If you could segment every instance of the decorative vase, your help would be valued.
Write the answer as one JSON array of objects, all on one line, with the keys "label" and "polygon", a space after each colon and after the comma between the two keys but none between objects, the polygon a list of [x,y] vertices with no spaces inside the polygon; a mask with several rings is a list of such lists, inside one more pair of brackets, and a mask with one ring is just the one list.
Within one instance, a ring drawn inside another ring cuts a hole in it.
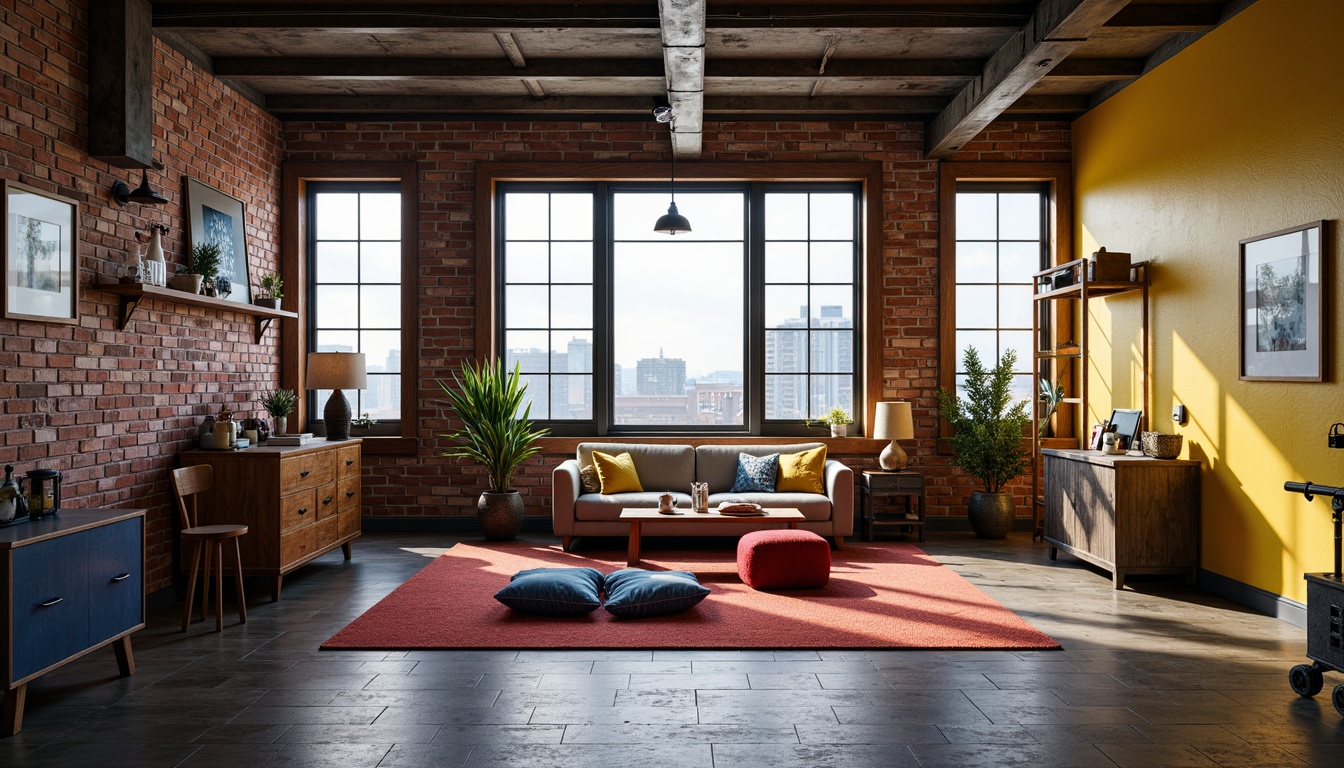
[{"label": "decorative vase", "polygon": [[200,293],[202,281],[202,276],[198,274],[181,273],[180,272],[171,277],[170,284],[173,289],[193,294]]},{"label": "decorative vase", "polygon": [[146,269],[149,278],[147,281],[154,285],[163,286],[167,285],[166,274],[166,266],[161,237],[167,230],[166,226],[159,224],[152,224],[150,228],[150,239],[143,263]]},{"label": "decorative vase", "polygon": [[273,416],[274,422],[274,430],[273,434],[276,436],[283,436],[287,434],[287,415],[279,415]]},{"label": "decorative vase", "polygon": [[477,507],[477,520],[486,539],[504,541],[513,539],[521,532],[524,516],[524,503],[518,491],[508,491],[503,493],[485,492],[479,497]]},{"label": "decorative vase", "polygon": [[978,538],[995,539],[1005,539],[1011,530],[1015,519],[1015,508],[1011,494],[1002,492],[994,493],[973,491],[968,506],[968,517],[972,529]]},{"label": "decorative vase", "polygon": [[830,424],[831,437],[847,437],[849,424]]}]

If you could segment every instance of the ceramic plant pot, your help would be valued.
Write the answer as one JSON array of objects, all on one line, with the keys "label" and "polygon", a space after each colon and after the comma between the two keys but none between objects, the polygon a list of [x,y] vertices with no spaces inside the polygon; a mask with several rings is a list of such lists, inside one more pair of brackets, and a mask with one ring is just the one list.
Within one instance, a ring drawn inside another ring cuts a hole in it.
[{"label": "ceramic plant pot", "polygon": [[203,278],[200,274],[176,273],[171,279],[170,284],[173,289],[193,294],[197,294],[200,292]]},{"label": "ceramic plant pot", "polygon": [[1012,528],[1015,517],[1015,509],[1012,497],[1009,493],[990,493],[979,491],[973,491],[968,507],[969,522],[977,538],[1000,539],[1006,538]]},{"label": "ceramic plant pot", "polygon": [[519,493],[514,490],[501,493],[483,492],[479,498],[477,506],[477,520],[486,539],[504,541],[513,539],[521,532],[524,515],[524,503]]}]

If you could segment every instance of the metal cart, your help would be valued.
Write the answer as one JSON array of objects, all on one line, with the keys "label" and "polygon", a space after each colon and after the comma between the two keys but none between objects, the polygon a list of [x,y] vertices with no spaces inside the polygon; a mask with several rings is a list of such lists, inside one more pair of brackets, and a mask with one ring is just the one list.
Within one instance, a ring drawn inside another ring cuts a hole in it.
[{"label": "metal cart", "polygon": [[[1317,485],[1310,483],[1285,482],[1284,489],[1290,493],[1302,493],[1309,502],[1317,495],[1330,496],[1334,534],[1334,573],[1308,573],[1303,576],[1308,582],[1307,605],[1307,655],[1313,663],[1296,665],[1289,672],[1289,683],[1292,690],[1303,697],[1311,697],[1322,691],[1324,670],[1344,673],[1344,580],[1341,576],[1341,539],[1344,514],[1344,488]],[[1333,706],[1340,715],[1344,717],[1344,683],[1333,688],[1331,698]]]}]

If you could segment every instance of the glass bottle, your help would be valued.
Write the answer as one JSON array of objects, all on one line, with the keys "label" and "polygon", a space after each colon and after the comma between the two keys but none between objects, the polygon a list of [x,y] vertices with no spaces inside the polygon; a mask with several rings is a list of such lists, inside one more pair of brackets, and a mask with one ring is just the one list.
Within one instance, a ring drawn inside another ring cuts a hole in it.
[{"label": "glass bottle", "polygon": [[6,465],[4,481],[0,485],[0,524],[8,523],[27,515],[27,504],[21,489],[13,477],[13,465]]}]

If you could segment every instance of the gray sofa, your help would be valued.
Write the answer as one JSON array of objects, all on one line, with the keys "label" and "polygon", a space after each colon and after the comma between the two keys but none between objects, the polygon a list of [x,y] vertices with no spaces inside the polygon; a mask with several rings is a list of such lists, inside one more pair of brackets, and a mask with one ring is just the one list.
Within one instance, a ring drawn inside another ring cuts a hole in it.
[{"label": "gray sofa", "polygon": [[[553,470],[552,520],[554,533],[562,538],[562,547],[568,551],[575,536],[628,536],[631,524],[618,520],[622,507],[657,507],[659,494],[671,491],[679,508],[690,508],[690,483],[708,482],[711,508],[728,498],[743,498],[768,506],[797,508],[807,518],[797,526],[834,539],[837,548],[843,546],[843,538],[853,534],[853,472],[839,461],[826,459],[823,481],[825,493],[729,493],[735,479],[739,452],[761,457],[772,453],[795,453],[820,447],[822,442],[781,445],[687,445],[584,442],[578,445],[577,458],[564,461]],[[630,453],[644,491],[640,493],[599,494],[582,492],[580,466],[591,465],[593,450],[608,454]],[[658,525],[657,535],[711,536],[744,534],[756,528],[749,524],[708,524],[690,518]]]}]

